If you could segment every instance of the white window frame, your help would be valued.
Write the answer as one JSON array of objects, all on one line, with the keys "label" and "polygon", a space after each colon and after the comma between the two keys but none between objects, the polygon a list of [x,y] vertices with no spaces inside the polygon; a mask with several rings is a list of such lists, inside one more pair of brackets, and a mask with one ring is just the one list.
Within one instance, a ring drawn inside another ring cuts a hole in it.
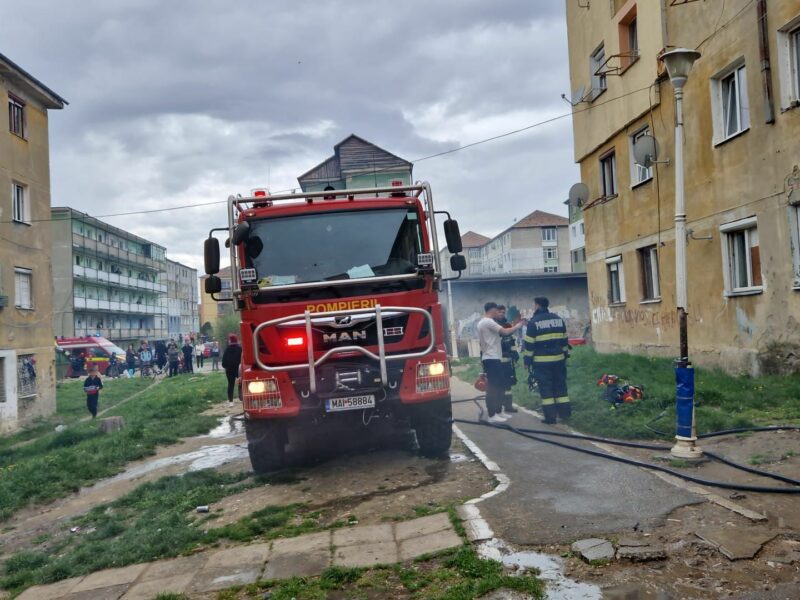
[{"label": "white window frame", "polygon": [[32,269],[20,267],[14,267],[15,279],[15,307],[19,309],[30,310],[34,309],[33,302],[32,277]]},{"label": "white window frame", "polygon": [[544,272],[547,273],[557,273],[558,271],[558,267],[556,266],[545,266],[544,268]]},{"label": "white window frame", "polygon": [[[750,129],[750,109],[748,93],[746,69],[744,58],[740,58],[721,71],[714,75],[710,80],[712,103],[712,115],[714,132],[713,139],[713,145],[718,145],[742,134]],[[737,109],[736,119],[738,129],[728,134],[728,122],[730,117],[727,111],[729,107],[728,103],[731,99],[730,88],[726,91],[725,81],[732,77],[735,86]]]},{"label": "white window frame", "polygon": [[601,43],[590,55],[589,59],[590,77],[591,90],[589,98],[593,101],[607,90],[607,77],[604,75],[595,75],[595,73],[606,60],[604,43]]},{"label": "white window frame", "polygon": [[[612,149],[599,157],[599,164],[600,186],[603,198],[612,198],[618,196],[616,157],[615,150]],[[610,164],[611,169],[610,186],[608,185],[609,181],[607,178],[607,164]]]},{"label": "white window frame", "polygon": [[556,242],[558,239],[558,234],[557,227],[542,227],[542,242]]},{"label": "white window frame", "polygon": [[15,223],[30,224],[31,219],[28,186],[12,180],[11,189],[12,215],[12,219]]},{"label": "white window frame", "polygon": [[[605,261],[607,267],[608,299],[610,305],[616,305],[625,304],[626,300],[625,293],[624,270],[622,255],[617,255],[607,258]],[[611,284],[612,276],[612,272],[616,272],[619,297],[614,300],[613,290]]]},{"label": "white window frame", "polygon": [[794,290],[800,291],[800,205],[789,205],[788,208],[789,213],[790,235],[793,259],[793,281],[792,285]]},{"label": "white window frame", "polygon": [[[9,93],[8,100],[9,132],[23,139],[26,139],[27,127],[26,116],[26,103],[22,100],[10,94]],[[21,131],[16,131],[14,125],[14,115],[18,112],[20,116],[20,125]]]},{"label": "white window frame", "polygon": [[631,188],[634,188],[653,179],[653,166],[645,167],[636,163],[634,159],[634,151],[637,140],[646,135],[650,135],[650,130],[649,125],[644,125],[629,136],[629,147],[631,178]]},{"label": "white window frame", "polygon": [[[758,236],[758,228],[757,217],[753,216],[720,225],[723,266],[723,276],[725,288],[725,297],[762,293],[766,286],[763,271],[763,264],[760,275],[762,283],[755,286],[752,260],[751,243],[753,230]],[[734,284],[735,280],[733,259],[736,258],[732,255],[731,244],[732,236],[744,231],[746,252],[745,256],[748,285],[740,286]]]},{"label": "white window frame", "polygon": [[[646,253],[649,259],[649,276],[652,282],[652,296],[647,296],[647,283],[645,279],[642,280],[642,303],[661,301],[659,274],[658,251],[656,245],[644,247],[639,249],[639,258],[642,262]],[[643,277],[647,276],[647,266],[643,261],[641,267],[641,273]]]},{"label": "white window frame", "polygon": [[[558,247],[546,247],[543,249],[544,255],[544,260],[558,260]],[[548,256],[549,253],[552,256]]]},{"label": "white window frame", "polygon": [[782,110],[786,111],[800,106],[800,13],[777,31],[778,58],[778,68],[780,84],[781,104]]}]

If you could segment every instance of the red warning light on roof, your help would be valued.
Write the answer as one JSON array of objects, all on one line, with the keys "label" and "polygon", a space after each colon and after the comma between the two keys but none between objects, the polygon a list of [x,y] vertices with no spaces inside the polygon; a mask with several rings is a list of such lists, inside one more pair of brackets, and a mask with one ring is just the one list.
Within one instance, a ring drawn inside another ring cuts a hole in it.
[{"label": "red warning light on roof", "polygon": [[256,189],[252,191],[253,198],[254,197],[266,197],[270,194],[269,193],[267,189]]},{"label": "red warning light on roof", "polygon": [[394,179],[396,180],[392,180],[390,185],[393,187],[399,187],[403,186],[403,181],[398,179]]}]

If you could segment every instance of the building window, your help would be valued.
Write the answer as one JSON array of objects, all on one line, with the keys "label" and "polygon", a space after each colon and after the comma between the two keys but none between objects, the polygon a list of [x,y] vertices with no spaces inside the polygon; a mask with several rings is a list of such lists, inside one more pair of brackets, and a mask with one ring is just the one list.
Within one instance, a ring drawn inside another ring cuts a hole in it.
[{"label": "building window", "polygon": [[621,254],[613,257],[606,259],[608,278],[608,300],[610,304],[620,304],[625,302],[624,279],[624,274]]},{"label": "building window", "polygon": [[548,241],[552,242],[557,241],[557,227],[543,227],[542,230],[542,240],[546,242]]},{"label": "building window", "polygon": [[629,12],[620,19],[619,24],[619,45],[621,57],[620,58],[621,72],[625,70],[638,60],[639,54],[637,11],[635,3]]},{"label": "building window", "polygon": [[547,273],[554,273],[558,272],[558,267],[554,266],[548,266],[544,267],[544,272]]},{"label": "building window", "polygon": [[15,97],[9,96],[8,104],[9,122],[9,131],[14,134],[25,139],[25,103]]},{"label": "building window", "polygon": [[779,70],[781,85],[781,105],[784,110],[800,106],[800,14],[793,19],[793,20],[778,31]]},{"label": "building window", "polygon": [[617,194],[616,164],[615,152],[611,151],[600,158],[600,165],[601,187],[602,193],[604,198],[615,197]]},{"label": "building window", "polygon": [[30,208],[28,200],[28,190],[26,186],[15,182],[16,183],[12,183],[12,220],[16,222],[30,224]]},{"label": "building window", "polygon": [[556,247],[547,247],[549,248],[544,248],[544,258],[549,260],[558,259],[558,251]]},{"label": "building window", "polygon": [[638,250],[641,270],[642,286],[642,300],[646,301],[660,299],[658,256],[657,247],[654,245]]},{"label": "building window", "polygon": [[592,89],[590,99],[594,100],[607,89],[607,82],[606,75],[600,70],[605,68],[605,53],[604,44],[601,44],[590,56],[590,78]]},{"label": "building window", "polygon": [[585,235],[585,231],[584,222],[581,222],[580,225],[580,233],[581,235]]},{"label": "building window", "polygon": [[25,309],[33,309],[32,298],[32,288],[31,284],[32,276],[32,270],[25,268],[15,267],[15,307]]},{"label": "building window", "polygon": [[631,175],[632,187],[652,179],[653,175],[653,170],[652,166],[646,167],[635,162],[634,157],[634,152],[637,142],[646,136],[650,135],[649,127],[645,126],[630,136],[630,147]]},{"label": "building window", "polygon": [[36,361],[34,355],[17,355],[17,394],[19,398],[33,397],[37,395],[37,384]]},{"label": "building window", "polygon": [[712,109],[714,124],[714,143],[718,144],[745,131],[749,128],[749,103],[747,94],[746,75],[746,67],[741,62],[711,79],[713,96]]},{"label": "building window", "polygon": [[724,269],[724,273],[726,292],[733,294],[745,292],[757,292],[763,289],[757,221],[755,217],[744,219],[723,225],[719,228],[722,234]]}]

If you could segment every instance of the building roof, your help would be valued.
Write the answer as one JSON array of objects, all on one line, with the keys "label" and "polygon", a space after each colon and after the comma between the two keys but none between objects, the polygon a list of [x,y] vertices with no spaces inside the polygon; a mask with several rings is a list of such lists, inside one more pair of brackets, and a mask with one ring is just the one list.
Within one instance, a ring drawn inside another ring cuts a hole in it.
[{"label": "building roof", "polygon": [[401,158],[354,134],[352,134],[334,146],[334,155],[324,161],[298,177],[299,184],[327,181],[340,181],[345,174],[362,172],[408,170],[410,173],[414,164]]},{"label": "building roof", "polygon": [[461,236],[462,246],[465,248],[473,248],[482,246],[488,242],[489,242],[491,238],[485,236],[472,231],[469,231]]},{"label": "building roof", "polygon": [[568,218],[538,210],[536,210],[525,217],[516,222],[512,227],[513,228],[539,227],[568,226],[569,222]]},{"label": "building roof", "polygon": [[113,233],[118,236],[145,245],[151,245],[163,249],[166,253],[166,247],[146,239],[120,228],[116,227],[80,211],[69,207],[51,207],[51,219],[53,222],[77,219],[106,231]]},{"label": "building roof", "polygon": [[63,109],[68,103],[66,100],[11,60],[3,54],[0,54],[0,77],[24,89],[35,98],[44,104],[47,109]]}]

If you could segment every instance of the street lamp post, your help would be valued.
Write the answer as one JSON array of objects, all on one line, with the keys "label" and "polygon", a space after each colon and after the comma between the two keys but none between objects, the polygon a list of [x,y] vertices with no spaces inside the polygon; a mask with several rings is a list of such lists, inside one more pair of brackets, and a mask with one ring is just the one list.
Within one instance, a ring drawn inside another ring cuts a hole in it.
[{"label": "street lamp post", "polygon": [[683,118],[683,89],[693,64],[700,56],[699,52],[684,48],[678,48],[665,53],[662,57],[675,93],[676,107],[675,148],[675,241],[676,267],[676,302],[679,320],[679,337],[680,355],[676,362],[676,441],[671,451],[672,456],[689,459],[702,457],[702,451],[697,445],[694,408],[694,372],[689,357],[688,346],[687,313],[688,300],[687,296],[686,227],[686,218],[684,193]]}]

